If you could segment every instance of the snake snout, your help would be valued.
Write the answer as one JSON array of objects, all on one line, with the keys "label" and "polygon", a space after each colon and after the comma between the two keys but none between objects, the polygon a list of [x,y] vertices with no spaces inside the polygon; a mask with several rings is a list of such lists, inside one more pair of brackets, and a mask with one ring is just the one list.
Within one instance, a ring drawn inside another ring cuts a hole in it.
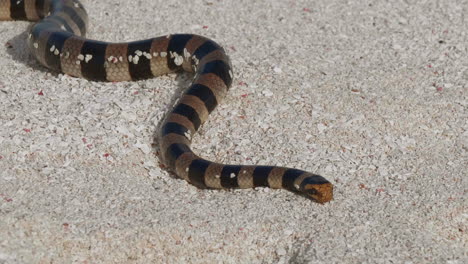
[{"label": "snake snout", "polygon": [[333,185],[321,176],[317,175],[314,175],[308,178],[303,181],[301,191],[309,197],[314,200],[320,203],[324,203],[329,201],[333,199]]}]

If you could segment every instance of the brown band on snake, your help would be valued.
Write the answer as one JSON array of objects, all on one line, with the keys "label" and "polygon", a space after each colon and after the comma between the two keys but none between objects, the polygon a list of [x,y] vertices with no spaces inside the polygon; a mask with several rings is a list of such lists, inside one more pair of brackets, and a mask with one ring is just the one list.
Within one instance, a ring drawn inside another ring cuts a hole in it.
[{"label": "brown band on snake", "polygon": [[35,1],[25,1],[24,4],[25,12],[27,19],[27,20],[31,20],[34,21],[40,19],[39,13],[37,12],[36,5]]},{"label": "brown band on snake", "polygon": [[79,77],[83,77],[81,71],[81,63],[82,61],[80,56],[80,52],[83,45],[85,41],[82,37],[72,36],[66,40],[63,46],[63,50],[67,50],[64,52],[62,52],[61,61],[62,72],[72,76]]},{"label": "brown band on snake", "polygon": [[247,188],[260,187],[280,188],[303,194],[321,203],[331,201],[333,194],[333,186],[323,177],[301,170],[282,167],[246,165],[229,165],[212,162],[202,158],[192,152],[190,145],[192,137],[225,96],[232,82],[233,75],[230,61],[223,48],[213,41],[205,37],[189,34],[175,34],[144,40],[125,43],[109,43],[84,38],[88,21],[86,12],[79,0],[0,0],[0,20],[40,20],[31,27],[28,39],[30,52],[40,63],[52,70],[62,72],[69,75],[97,81],[128,81],[144,79],[178,71],[194,72],[196,77],[163,122],[158,140],[162,160],[167,167],[181,178],[200,188]]},{"label": "brown band on snake", "polygon": [[131,79],[131,76],[128,70],[129,62],[126,58],[128,57],[127,49],[128,50],[128,43],[112,43],[107,46],[106,51],[105,58],[107,58],[105,62],[104,61],[105,66],[106,74],[107,81],[123,81]]}]

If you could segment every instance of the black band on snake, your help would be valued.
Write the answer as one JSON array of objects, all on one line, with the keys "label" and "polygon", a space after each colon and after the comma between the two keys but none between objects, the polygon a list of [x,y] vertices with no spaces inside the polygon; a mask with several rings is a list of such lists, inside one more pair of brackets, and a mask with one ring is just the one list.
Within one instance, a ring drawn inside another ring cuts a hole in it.
[{"label": "black band on snake", "polygon": [[333,196],[333,185],[321,176],[297,169],[271,166],[239,165],[227,165],[208,161],[195,154],[190,147],[192,136],[207,119],[209,115],[225,96],[232,82],[233,75],[230,61],[223,48],[213,41],[201,36],[189,34],[175,34],[144,40],[125,43],[111,43],[92,40],[84,38],[88,21],[87,14],[82,4],[76,0],[0,0],[0,20],[21,20],[38,21],[31,27],[28,37],[28,43],[31,54],[43,65],[49,69],[73,76],[96,81],[126,81],[150,78],[176,71],[187,71],[195,74],[194,80],[181,97],[162,125],[159,140],[161,155],[164,164],[179,177],[200,188],[251,188],[260,186],[265,187],[284,189],[303,194],[320,203],[330,201]]}]

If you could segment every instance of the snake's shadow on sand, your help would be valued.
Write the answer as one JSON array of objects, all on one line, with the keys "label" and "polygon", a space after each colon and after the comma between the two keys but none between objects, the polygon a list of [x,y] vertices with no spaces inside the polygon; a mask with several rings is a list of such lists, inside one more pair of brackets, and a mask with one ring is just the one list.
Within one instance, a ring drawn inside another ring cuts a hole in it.
[{"label": "snake's shadow on sand", "polygon": [[[159,147],[159,138],[160,130],[166,118],[172,110],[174,105],[181,95],[191,84],[193,75],[192,73],[176,72],[175,87],[171,85],[172,86],[167,89],[172,91],[171,101],[163,103],[166,104],[160,108],[164,111],[164,116],[160,119],[152,136],[153,140],[151,143],[152,149],[158,158],[161,165],[160,168],[168,172],[171,178],[183,180],[176,176],[176,174],[164,166],[162,154]],[[28,50],[27,40],[29,29],[26,30],[26,31],[12,38],[6,42],[7,52],[13,60],[22,64],[26,65],[36,71],[50,74],[56,78],[61,73],[47,69],[47,68],[42,65],[32,56]]]},{"label": "snake's shadow on sand", "polygon": [[59,73],[50,70],[40,64],[30,53],[28,49],[27,40],[29,29],[26,30],[26,31],[12,38],[3,44],[8,48],[6,50],[13,60],[22,64],[26,65],[36,71],[39,71],[45,73],[49,73],[54,76],[57,77]]}]

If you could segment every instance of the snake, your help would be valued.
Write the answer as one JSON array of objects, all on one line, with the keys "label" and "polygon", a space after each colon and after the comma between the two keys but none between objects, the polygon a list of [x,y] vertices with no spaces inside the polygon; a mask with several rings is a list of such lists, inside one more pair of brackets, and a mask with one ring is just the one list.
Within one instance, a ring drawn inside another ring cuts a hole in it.
[{"label": "snake", "polygon": [[233,81],[233,73],[230,59],[222,47],[209,38],[193,34],[174,34],[136,41],[114,43],[94,40],[86,38],[88,15],[83,5],[77,0],[0,0],[0,20],[23,20],[35,22],[29,26],[29,31],[26,38],[29,51],[38,62],[53,72],[60,72],[67,75],[92,81],[113,82],[142,80],[175,72],[187,72],[193,74],[193,80],[174,104],[171,110],[162,122],[157,138],[160,160],[167,169],[196,187],[204,189],[225,189],[265,187],[288,190],[311,199],[319,203],[324,203],[333,199],[333,185],[325,178],[317,174],[294,168],[258,165],[232,165],[209,161],[194,153],[190,147],[193,136],[207,119],[210,114],[226,95]]}]

